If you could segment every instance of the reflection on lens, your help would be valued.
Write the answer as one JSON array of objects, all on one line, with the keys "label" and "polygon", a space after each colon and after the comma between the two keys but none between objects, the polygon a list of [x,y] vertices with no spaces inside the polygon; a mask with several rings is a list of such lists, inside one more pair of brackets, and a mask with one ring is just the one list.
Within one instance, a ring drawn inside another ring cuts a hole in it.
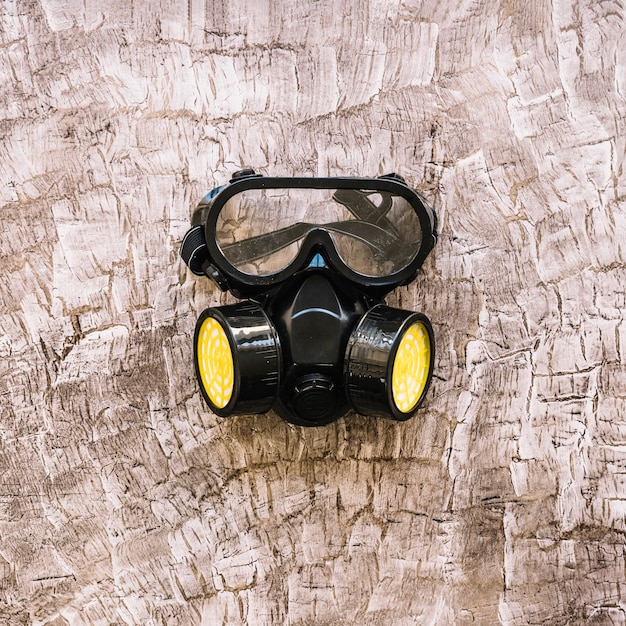
[{"label": "reflection on lens", "polygon": [[[241,246],[237,245],[224,247],[222,251],[229,262],[240,271],[252,276],[262,276],[272,274],[280,271],[287,267],[296,257],[300,249],[299,242],[295,242],[280,248],[271,254],[267,254],[268,242],[260,242],[260,245],[251,240],[243,240]],[[241,251],[252,251],[256,249],[255,253],[242,255]]]},{"label": "reflection on lens", "polygon": [[420,241],[400,243],[397,237],[389,236],[383,232],[378,241],[372,239],[368,242],[331,231],[331,236],[337,252],[345,264],[353,271],[364,276],[387,276],[407,266],[413,259],[420,245]]}]

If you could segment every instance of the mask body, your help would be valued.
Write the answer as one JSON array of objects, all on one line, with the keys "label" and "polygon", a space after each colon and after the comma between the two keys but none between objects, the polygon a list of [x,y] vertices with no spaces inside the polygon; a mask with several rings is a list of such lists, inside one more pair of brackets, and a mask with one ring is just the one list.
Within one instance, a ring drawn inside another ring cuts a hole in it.
[{"label": "mask body", "polygon": [[[430,322],[424,315],[384,306],[384,295],[398,284],[409,282],[434,244],[436,223],[433,211],[398,179],[265,179],[251,173],[232,181],[253,197],[266,201],[266,185],[271,190],[288,189],[287,196],[303,188],[326,191],[327,217],[295,217],[291,223],[279,223],[273,231],[263,224],[224,234],[231,225],[250,215],[232,200],[238,195],[226,186],[208,194],[197,208],[180,252],[193,273],[208,275],[223,291],[227,289],[244,302],[205,310],[198,321],[194,339],[194,364],[202,395],[212,410],[219,415],[262,413],[272,409],[286,421],[307,427],[331,423],[351,409],[363,414],[404,420],[413,415],[426,394],[432,374],[434,358],[434,336]],[[281,212],[289,214],[281,194],[271,191]],[[397,225],[403,220],[415,226],[403,238]],[[264,215],[270,212],[264,204]]]},{"label": "mask body", "polygon": [[280,340],[282,359],[281,385],[273,409],[287,421],[304,425],[323,424],[333,420],[346,412],[350,406],[343,384],[345,350],[351,333],[358,320],[367,310],[367,304],[363,296],[331,279],[327,271],[313,270],[289,281],[268,303],[268,314],[275,326]]}]

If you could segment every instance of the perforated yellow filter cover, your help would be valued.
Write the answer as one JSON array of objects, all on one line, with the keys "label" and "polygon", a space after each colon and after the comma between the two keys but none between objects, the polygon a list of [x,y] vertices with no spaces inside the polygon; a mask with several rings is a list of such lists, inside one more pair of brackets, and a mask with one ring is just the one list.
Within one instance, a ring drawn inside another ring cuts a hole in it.
[{"label": "perforated yellow filter cover", "polygon": [[224,408],[232,397],[234,381],[234,365],[232,351],[225,332],[219,321],[212,317],[208,317],[202,322],[197,341],[197,355],[199,374],[202,385],[210,401],[218,408]]},{"label": "perforated yellow filter cover", "polygon": [[423,394],[427,383],[430,368],[431,352],[430,338],[425,325],[421,322],[416,322],[409,327],[402,337],[395,356],[392,372],[392,388],[393,400],[398,410],[404,413],[408,413],[413,410]]}]

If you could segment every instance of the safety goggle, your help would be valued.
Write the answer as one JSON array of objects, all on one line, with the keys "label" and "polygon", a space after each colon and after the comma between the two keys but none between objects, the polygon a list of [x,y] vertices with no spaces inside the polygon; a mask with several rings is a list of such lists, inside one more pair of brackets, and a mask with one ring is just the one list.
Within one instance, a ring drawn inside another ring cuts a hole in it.
[{"label": "safety goggle", "polygon": [[198,206],[192,218],[193,227],[184,238],[181,254],[193,272],[212,276],[223,289],[231,289],[234,293],[248,296],[258,294],[305,268],[330,266],[350,281],[377,295],[384,294],[398,285],[412,280],[436,241],[435,214],[419,194],[407,186],[402,179],[391,175],[377,178],[271,178],[250,174],[208,194]]}]

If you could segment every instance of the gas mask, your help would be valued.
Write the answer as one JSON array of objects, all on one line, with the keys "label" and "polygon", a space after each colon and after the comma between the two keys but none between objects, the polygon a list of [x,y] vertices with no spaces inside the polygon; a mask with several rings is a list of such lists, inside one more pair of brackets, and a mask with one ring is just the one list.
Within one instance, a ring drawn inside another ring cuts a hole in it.
[{"label": "gas mask", "polygon": [[241,303],[205,309],[197,321],[194,338],[194,365],[201,392],[211,410],[219,416],[264,413],[271,409],[290,423],[306,426],[326,425],[353,408],[359,414],[406,420],[414,414],[429,388],[434,360],[434,338],[431,324],[424,315],[386,306],[383,297],[396,287],[411,282],[436,242],[436,215],[423,198],[393,174],[377,178],[274,178],[255,175],[254,170],[242,170],[226,185],[213,190],[198,204],[179,253],[193,274],[208,276],[224,291],[229,290]]}]

